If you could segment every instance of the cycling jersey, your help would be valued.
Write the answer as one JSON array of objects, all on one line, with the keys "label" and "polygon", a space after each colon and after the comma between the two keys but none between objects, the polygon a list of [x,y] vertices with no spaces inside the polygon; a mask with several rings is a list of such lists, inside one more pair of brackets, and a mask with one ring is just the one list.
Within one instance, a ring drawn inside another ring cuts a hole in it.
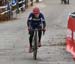
[{"label": "cycling jersey", "polygon": [[31,14],[29,15],[27,23],[28,27],[30,27],[34,29],[37,28],[42,28],[42,24],[43,24],[43,28],[45,28],[46,25],[44,16],[41,12],[37,18],[33,13],[29,13]]}]

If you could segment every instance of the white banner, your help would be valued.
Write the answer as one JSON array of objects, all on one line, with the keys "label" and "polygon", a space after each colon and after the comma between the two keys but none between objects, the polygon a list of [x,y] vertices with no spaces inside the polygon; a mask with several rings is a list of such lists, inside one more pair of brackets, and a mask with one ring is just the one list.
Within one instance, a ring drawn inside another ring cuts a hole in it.
[{"label": "white banner", "polygon": [[0,9],[5,8],[7,8],[7,6],[0,6]]}]

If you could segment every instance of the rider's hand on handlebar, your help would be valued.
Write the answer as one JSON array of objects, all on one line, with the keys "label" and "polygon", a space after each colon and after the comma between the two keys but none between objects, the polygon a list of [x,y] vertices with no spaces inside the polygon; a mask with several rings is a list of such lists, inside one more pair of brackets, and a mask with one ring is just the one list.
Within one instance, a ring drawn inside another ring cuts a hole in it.
[{"label": "rider's hand on handlebar", "polygon": [[28,31],[30,31],[30,27],[28,27]]},{"label": "rider's hand on handlebar", "polygon": [[43,36],[45,33],[46,29],[44,27],[43,32]]},{"label": "rider's hand on handlebar", "polygon": [[46,31],[45,27],[43,30],[44,31]]}]

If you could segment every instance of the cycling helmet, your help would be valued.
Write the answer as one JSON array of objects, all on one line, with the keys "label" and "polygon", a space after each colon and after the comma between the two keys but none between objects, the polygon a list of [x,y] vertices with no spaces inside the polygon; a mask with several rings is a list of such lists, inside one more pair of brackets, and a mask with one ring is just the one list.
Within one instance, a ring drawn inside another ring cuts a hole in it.
[{"label": "cycling helmet", "polygon": [[40,13],[40,11],[38,7],[35,7],[33,10],[33,14],[35,14],[35,15]]}]

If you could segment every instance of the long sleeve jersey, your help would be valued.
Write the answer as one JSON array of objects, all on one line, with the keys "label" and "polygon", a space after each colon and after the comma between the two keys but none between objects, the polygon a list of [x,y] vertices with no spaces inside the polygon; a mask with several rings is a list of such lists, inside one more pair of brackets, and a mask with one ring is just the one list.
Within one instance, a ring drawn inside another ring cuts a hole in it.
[{"label": "long sleeve jersey", "polygon": [[27,25],[28,27],[32,27],[34,29],[35,28],[42,27],[42,24],[44,29],[46,26],[46,24],[44,16],[41,12],[38,17],[34,17],[36,16],[32,13],[30,13],[30,14],[27,21]]}]

